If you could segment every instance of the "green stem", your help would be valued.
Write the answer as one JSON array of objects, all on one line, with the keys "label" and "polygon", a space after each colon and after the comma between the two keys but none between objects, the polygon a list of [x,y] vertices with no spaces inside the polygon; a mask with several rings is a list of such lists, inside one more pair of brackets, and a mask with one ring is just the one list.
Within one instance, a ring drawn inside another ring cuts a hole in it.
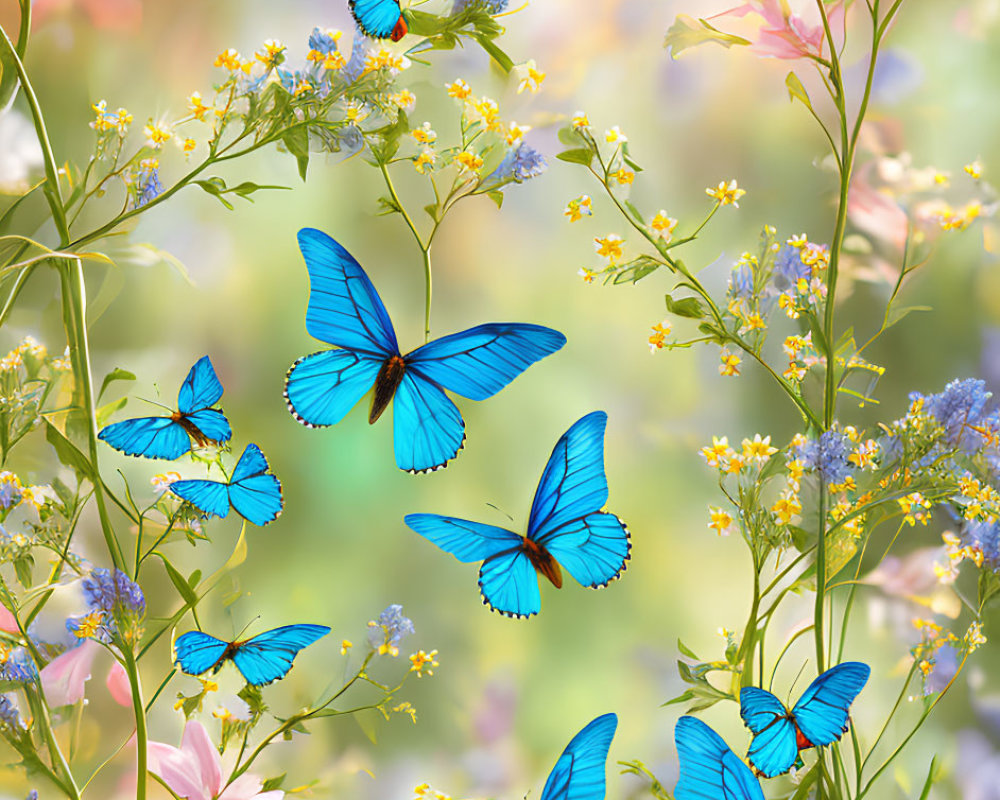
[{"label": "green stem", "polygon": [[430,321],[432,298],[432,281],[431,246],[429,241],[426,248],[422,250],[425,280],[425,324],[424,329],[425,343],[429,342],[430,332]]},{"label": "green stem", "polygon": [[821,674],[825,669],[824,622],[824,605],[826,593],[826,509],[827,493],[825,481],[820,475],[819,488],[820,492],[818,514],[819,533],[816,560],[816,595],[814,609],[814,633],[816,648],[817,672]]},{"label": "green stem", "polygon": [[[743,668],[741,676],[741,687],[754,686],[753,673],[753,660],[757,642],[758,626],[758,614],[761,597],[760,586],[760,565],[755,551],[753,557],[754,564],[753,599],[750,612],[744,632],[741,644],[741,654],[743,661]],[[761,651],[763,651],[763,642],[761,642]]]},{"label": "green stem", "polygon": [[134,655],[130,647],[123,647],[122,652],[125,669],[128,677],[131,690],[136,730],[137,771],[136,800],[145,800],[147,789],[147,773],[148,737],[141,683]]}]

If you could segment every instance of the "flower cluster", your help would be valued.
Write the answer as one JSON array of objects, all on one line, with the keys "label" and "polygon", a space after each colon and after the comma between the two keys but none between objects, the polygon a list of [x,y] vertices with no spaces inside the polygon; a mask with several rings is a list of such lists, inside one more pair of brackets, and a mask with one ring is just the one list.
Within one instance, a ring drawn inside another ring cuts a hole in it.
[{"label": "flower cluster", "polygon": [[123,643],[132,644],[137,641],[142,632],[141,624],[145,614],[145,599],[141,588],[124,573],[118,570],[95,568],[82,582],[82,591],[88,610],[85,614],[67,619],[67,629],[78,638],[93,638],[105,643]]},{"label": "flower cluster", "polygon": [[381,613],[376,621],[369,621],[368,626],[368,642],[372,649],[380,655],[398,656],[400,643],[405,636],[415,633],[415,629],[411,620],[403,615],[401,604],[392,604]]}]

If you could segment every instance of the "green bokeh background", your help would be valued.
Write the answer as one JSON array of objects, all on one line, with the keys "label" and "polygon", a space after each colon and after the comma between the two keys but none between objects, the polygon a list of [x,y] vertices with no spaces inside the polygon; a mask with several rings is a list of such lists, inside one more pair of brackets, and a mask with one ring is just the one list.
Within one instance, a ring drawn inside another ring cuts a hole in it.
[{"label": "green bokeh background", "polygon": [[[119,272],[88,266],[91,295],[120,290],[91,331],[98,375],[121,365],[140,376],[132,394],[169,401],[191,362],[209,352],[223,383],[237,452],[249,441],[259,442],[283,483],[287,508],[277,523],[249,531],[250,559],[235,573],[237,600],[218,591],[200,613],[206,629],[227,635],[259,616],[254,631],[297,621],[327,622],[335,632],[300,656],[288,681],[264,691],[277,713],[308,702],[317,689],[343,677],[342,637],[363,645],[365,623],[390,603],[401,603],[417,629],[397,664],[380,667],[386,678],[403,671],[407,652],[438,648],[441,668],[402,692],[419,710],[416,728],[401,715],[377,726],[378,747],[350,720],[324,722],[265,757],[266,774],[288,773],[286,789],[319,778],[313,797],[404,798],[423,780],[456,796],[519,797],[537,791],[570,736],[594,716],[613,709],[621,719],[610,759],[642,758],[672,787],[675,709],[658,706],[681,690],[674,663],[678,636],[706,659],[722,656],[717,627],[742,627],[749,602],[750,564],[739,539],[720,539],[707,529],[707,505],[720,503],[713,476],[696,452],[714,433],[738,441],[759,431],[784,444],[800,425],[795,411],[750,364],[738,380],[719,377],[716,348],[648,353],[648,327],[663,318],[668,275],[656,275],[633,287],[585,286],[575,272],[596,262],[591,238],[613,231],[630,237],[583,169],[555,161],[557,117],[585,108],[598,131],[618,123],[643,167],[631,199],[650,213],[663,206],[689,230],[708,209],[703,188],[735,175],[748,191],[738,211],[727,208],[682,256],[720,290],[732,261],[755,246],[763,223],[825,242],[833,227],[834,177],[819,167],[823,141],[801,108],[789,103],[783,84],[788,64],[709,46],[672,61],[661,43],[676,13],[707,15],[729,2],[616,0],[538,0],[506,20],[505,47],[518,62],[533,56],[548,74],[542,94],[519,96],[478,50],[435,54],[430,69],[415,65],[403,80],[419,97],[414,124],[429,118],[445,142],[457,116],[441,85],[459,76],[500,101],[503,117],[535,126],[527,139],[550,158],[547,175],[508,192],[502,212],[485,198],[464,203],[446,221],[435,245],[434,336],[491,320],[545,323],[566,333],[570,343],[487,403],[459,402],[469,435],[466,449],[446,471],[415,478],[394,468],[389,417],[372,428],[360,408],[334,429],[310,431],[292,421],[280,396],[285,370],[297,357],[321,348],[303,329],[309,281],[294,242],[299,227],[316,226],[337,237],[365,266],[390,310],[404,351],[421,342],[423,282],[419,254],[399,218],[374,216],[381,179],[361,158],[315,155],[303,185],[291,157],[269,150],[219,173],[227,178],[290,186],[292,191],[260,193],[231,213],[193,187],[151,213],[112,252],[146,241],[182,261],[191,282],[160,258],[122,257]],[[271,37],[287,43],[292,64],[303,58],[312,26],[351,28],[340,0],[145,0],[141,25],[126,30],[96,29],[78,8],[54,15],[36,33],[29,61],[59,160],[86,161],[92,140],[90,102],[126,106],[136,117],[179,116],[190,91],[210,92],[214,54],[232,46],[247,54]],[[492,614],[479,603],[475,569],[443,554],[400,522],[410,511],[428,511],[523,527],[538,476],[557,437],[577,418],[599,407],[609,413],[606,453],[611,509],[628,522],[634,557],[622,580],[599,592],[543,586],[543,614],[523,623]],[[907,3],[891,40],[920,75],[916,90],[872,109],[876,121],[898,120],[898,147],[957,176],[969,160],[998,165],[996,74],[1000,23],[984,3]],[[902,415],[908,390],[938,391],[948,379],[998,370],[981,351],[987,331],[1000,324],[1000,278],[978,227],[941,241],[930,263],[906,289],[906,302],[934,305],[934,314],[912,315],[871,352],[887,369],[876,408],[843,407],[842,421],[861,425]],[[970,690],[964,680],[900,762],[898,781],[920,784],[933,751],[953,762],[953,731],[977,723],[971,700],[1000,692],[997,649],[989,644],[977,656]],[[869,624],[879,610],[861,609],[847,652],[874,665],[874,676],[853,714],[868,741],[895,698],[907,648],[890,627]],[[5,347],[30,332],[55,350],[62,348],[56,282],[40,274],[1,334]],[[127,715],[94,691],[80,763],[91,761],[127,732]],[[213,545],[169,547],[178,564],[208,572],[226,560],[239,529],[233,519],[211,525]],[[871,333],[887,287],[858,283],[840,309],[841,322]],[[102,449],[105,470],[121,469],[141,492],[158,467]],[[734,705],[723,705],[705,715],[740,752],[746,740]],[[568,199],[585,192],[595,196],[595,217],[570,226],[561,214]],[[153,738],[176,742],[181,719],[165,702],[152,721]],[[772,628],[786,631],[812,611],[809,597],[794,601]],[[975,38],[954,29],[952,17],[965,6],[984,16]],[[906,532],[902,550],[938,543],[941,525]],[[610,770],[609,798],[639,796],[641,785]],[[404,177],[401,191],[412,210],[428,202],[418,181]],[[91,523],[85,552],[101,563],[100,530]],[[154,686],[168,667],[166,648],[144,679]],[[163,157],[165,175],[182,173],[181,155]],[[781,686],[785,693],[808,650],[804,649]],[[916,796],[890,787],[888,780],[877,797]],[[42,481],[45,462],[22,464]],[[23,785],[13,772],[0,774],[13,790]],[[171,685],[168,696],[195,683],[185,678]]]}]

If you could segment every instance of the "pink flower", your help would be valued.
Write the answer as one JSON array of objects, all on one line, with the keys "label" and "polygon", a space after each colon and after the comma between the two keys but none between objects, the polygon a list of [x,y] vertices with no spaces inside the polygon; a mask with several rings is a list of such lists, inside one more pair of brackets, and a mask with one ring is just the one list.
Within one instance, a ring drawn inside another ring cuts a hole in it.
[{"label": "pink flower", "polygon": [[75,7],[82,9],[95,27],[122,30],[133,30],[139,27],[142,17],[142,7],[141,0],[33,0],[33,20],[37,23],[42,23],[53,14],[65,13]]},{"label": "pink flower", "polygon": [[0,605],[0,631],[18,635],[19,631],[15,617],[6,607]]},{"label": "pink flower", "polygon": [[40,676],[47,703],[52,707],[75,704],[85,696],[85,682],[90,679],[93,661],[101,647],[95,640],[87,639],[80,644],[57,657],[41,670]]},{"label": "pink flower", "polygon": [[860,169],[852,181],[848,198],[848,212],[851,222],[858,228],[873,237],[891,244],[894,248],[901,251],[905,245],[909,224],[907,215],[903,208],[888,194],[875,188],[869,181],[870,173],[875,162],[870,162]]},{"label": "pink flower", "polygon": [[132,697],[131,686],[125,668],[115,660],[112,664],[106,680],[106,685],[111,695],[116,702],[123,706],[128,707],[132,707]]},{"label": "pink flower", "polygon": [[193,720],[186,723],[180,749],[163,743],[153,742],[148,743],[149,768],[164,781],[176,795],[187,800],[282,800],[285,792],[279,790],[260,792],[264,782],[256,775],[244,774],[225,787],[221,759],[205,728],[200,722]]},{"label": "pink flower", "polygon": [[[822,56],[825,46],[825,32],[819,13],[811,1],[806,6],[802,14],[791,13],[788,0],[750,0],[743,4],[715,16],[731,16],[743,17],[749,14],[755,14],[763,18],[764,22],[752,39],[752,49],[760,55],[784,59],[796,59],[812,56]],[[831,31],[835,34],[843,27],[844,9],[842,1],[828,6],[827,12]]]}]

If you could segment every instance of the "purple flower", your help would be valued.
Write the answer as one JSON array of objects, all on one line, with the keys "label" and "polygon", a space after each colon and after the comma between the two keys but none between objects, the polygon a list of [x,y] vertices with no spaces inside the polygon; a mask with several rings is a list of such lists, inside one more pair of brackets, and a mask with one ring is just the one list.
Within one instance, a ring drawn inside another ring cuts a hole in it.
[{"label": "purple flower", "polygon": [[780,292],[784,292],[795,287],[800,279],[810,280],[812,269],[802,261],[800,248],[785,243],[776,256],[771,280],[775,288]]},{"label": "purple flower", "polygon": [[928,695],[940,692],[945,689],[954,677],[958,669],[958,660],[956,648],[946,645],[942,645],[930,660],[933,665],[933,670],[924,678],[923,694]]},{"label": "purple flower", "polygon": [[842,484],[855,467],[848,459],[851,452],[850,441],[844,434],[834,430],[828,430],[817,439],[810,440],[797,448],[799,458],[806,468],[818,471],[827,484]]},{"label": "purple flower", "polygon": [[158,167],[152,164],[142,163],[136,177],[136,192],[135,207],[139,208],[146,205],[160,195],[164,188],[159,178]]},{"label": "purple flower", "polygon": [[381,654],[388,653],[395,656],[398,652],[398,646],[404,636],[416,633],[411,620],[403,615],[401,604],[392,604],[381,613],[377,620],[369,623],[368,640],[370,646]]},{"label": "purple flower", "polygon": [[1000,522],[995,522],[967,520],[964,524],[962,532],[962,546],[971,546],[982,552],[985,564],[992,569],[1000,569]]},{"label": "purple flower", "polygon": [[5,661],[0,666],[0,679],[24,683],[33,682],[38,674],[33,658],[23,646],[10,651]]},{"label": "purple flower", "polygon": [[336,40],[331,34],[316,27],[309,36],[308,43],[310,50],[316,51],[326,56],[337,51],[337,44]]},{"label": "purple flower", "polygon": [[520,143],[517,147],[509,150],[500,164],[485,180],[500,183],[512,181],[519,183],[542,174],[547,167],[544,157],[538,151],[526,144]]},{"label": "purple flower", "polygon": [[457,14],[469,8],[482,8],[492,15],[496,15],[502,13],[507,9],[509,0],[456,0],[453,10],[453,15]]},{"label": "purple flower", "polygon": [[67,629],[80,638],[95,638],[106,643],[112,641],[118,633],[131,640],[138,634],[140,622],[145,612],[145,600],[141,588],[122,571],[96,568],[82,582],[83,595],[89,610],[87,614],[69,618],[66,623]]},{"label": "purple flower", "polygon": [[357,80],[364,71],[367,55],[369,49],[367,39],[360,30],[356,30],[353,40],[352,47],[351,56],[347,63],[341,72],[344,78],[348,83],[352,83]]},{"label": "purple flower", "polygon": [[0,695],[0,727],[5,728],[11,731],[16,731],[20,732],[23,728],[17,707],[12,702],[9,695]]},{"label": "purple flower", "polygon": [[752,265],[748,261],[742,260],[735,265],[730,274],[728,285],[729,293],[734,297],[741,299],[747,299],[753,296],[754,292],[754,274]]},{"label": "purple flower", "polygon": [[986,389],[984,381],[975,379],[957,379],[950,382],[941,393],[925,397],[916,392],[910,395],[911,402],[923,398],[925,411],[933,417],[945,430],[945,440],[950,447],[959,447],[970,453],[983,445],[983,436],[973,429],[979,427],[994,429],[998,426],[997,413],[987,414],[987,406],[992,396]]}]

